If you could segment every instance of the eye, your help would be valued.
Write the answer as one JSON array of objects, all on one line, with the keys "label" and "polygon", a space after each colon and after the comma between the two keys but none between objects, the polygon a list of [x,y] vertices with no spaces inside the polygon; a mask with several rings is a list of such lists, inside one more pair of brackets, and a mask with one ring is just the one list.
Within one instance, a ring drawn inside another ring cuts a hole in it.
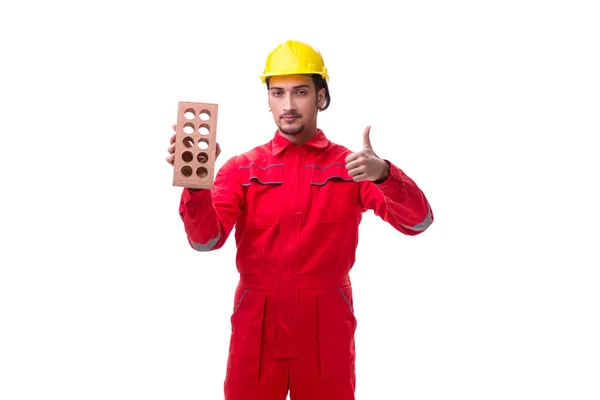
[{"label": "eye", "polygon": [[271,92],[274,97],[279,97],[281,96],[283,92],[279,90],[276,90]]},{"label": "eye", "polygon": [[297,91],[296,94],[301,95],[306,95],[307,93],[307,91],[302,89],[301,89]]}]

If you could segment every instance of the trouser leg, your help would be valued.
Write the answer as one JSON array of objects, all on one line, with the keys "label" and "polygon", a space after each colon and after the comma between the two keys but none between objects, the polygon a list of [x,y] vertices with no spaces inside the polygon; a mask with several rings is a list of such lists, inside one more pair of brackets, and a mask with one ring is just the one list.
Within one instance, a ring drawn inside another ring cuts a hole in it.
[{"label": "trouser leg", "polygon": [[352,291],[350,286],[324,290],[306,291],[300,293],[299,311],[298,358],[290,362],[290,400],[354,400],[356,382],[355,369],[355,354],[354,335],[356,327],[356,320],[353,313]]},{"label": "trouser leg", "polygon": [[225,400],[285,400],[289,389],[289,359],[279,359],[275,357],[275,345],[274,338],[276,333],[275,320],[275,309],[274,302],[267,300],[267,294],[262,291],[243,289],[238,288],[235,297],[235,307],[231,319],[232,328],[230,348],[224,387]]},{"label": "trouser leg", "polygon": [[227,379],[226,378],[224,386],[225,400],[283,400],[287,399],[289,378],[289,360],[284,359],[282,360],[273,360],[264,364],[264,368],[261,372],[260,380],[254,384]]}]

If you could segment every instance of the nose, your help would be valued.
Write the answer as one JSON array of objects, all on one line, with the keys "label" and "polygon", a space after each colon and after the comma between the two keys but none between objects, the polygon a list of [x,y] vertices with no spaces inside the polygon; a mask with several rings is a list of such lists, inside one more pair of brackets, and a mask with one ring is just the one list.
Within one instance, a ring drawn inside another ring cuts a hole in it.
[{"label": "nose", "polygon": [[295,109],[295,104],[293,100],[293,97],[291,93],[289,93],[285,95],[283,106],[284,106],[284,112],[294,111]]}]

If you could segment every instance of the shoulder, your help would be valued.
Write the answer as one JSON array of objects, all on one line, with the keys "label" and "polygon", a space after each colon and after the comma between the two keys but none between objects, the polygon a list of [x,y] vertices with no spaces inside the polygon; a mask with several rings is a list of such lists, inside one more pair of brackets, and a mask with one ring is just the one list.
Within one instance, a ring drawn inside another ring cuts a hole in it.
[{"label": "shoulder", "polygon": [[264,164],[269,164],[272,156],[271,143],[268,142],[254,147],[249,150],[230,157],[224,162],[223,168],[230,171],[234,170],[247,169],[250,165],[255,164],[263,165]]},{"label": "shoulder", "polygon": [[241,167],[247,167],[251,164],[269,164],[272,158],[272,154],[271,143],[267,141],[267,143],[257,146],[245,152],[241,153],[235,157],[237,165]]},{"label": "shoulder", "polygon": [[335,161],[339,162],[343,162],[348,155],[352,153],[352,151],[346,147],[342,145],[329,141],[328,146],[324,149],[323,154],[327,160]]},{"label": "shoulder", "polygon": [[330,143],[330,147],[332,150],[332,151],[340,153],[347,153],[351,152],[351,150],[347,148],[347,147],[337,143],[331,142]]}]

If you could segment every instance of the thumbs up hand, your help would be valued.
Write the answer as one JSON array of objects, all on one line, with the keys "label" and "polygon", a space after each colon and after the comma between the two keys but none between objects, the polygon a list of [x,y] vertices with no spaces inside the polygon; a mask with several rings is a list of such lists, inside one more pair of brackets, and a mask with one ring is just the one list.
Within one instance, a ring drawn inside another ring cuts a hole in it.
[{"label": "thumbs up hand", "polygon": [[373,150],[370,140],[370,126],[367,126],[364,131],[363,136],[363,148],[361,151],[352,153],[346,157],[345,161],[348,174],[353,177],[353,180],[357,182],[366,180],[371,181],[385,180],[389,174],[389,167],[388,163],[377,156]]}]

